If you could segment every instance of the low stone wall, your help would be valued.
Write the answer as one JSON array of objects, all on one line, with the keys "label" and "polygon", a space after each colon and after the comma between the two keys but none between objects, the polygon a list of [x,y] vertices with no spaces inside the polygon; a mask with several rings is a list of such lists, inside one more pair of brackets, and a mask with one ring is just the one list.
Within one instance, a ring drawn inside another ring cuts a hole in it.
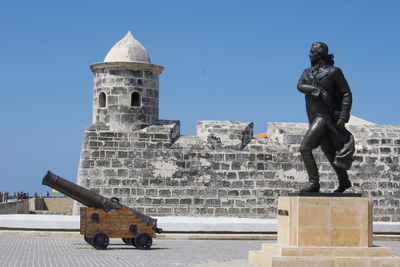
[{"label": "low stone wall", "polygon": [[68,215],[72,214],[72,211],[74,200],[68,197],[47,197],[43,198],[43,209],[46,210],[50,211],[56,214],[63,214]]},{"label": "low stone wall", "polygon": [[[94,124],[86,130],[82,149],[78,180],[79,184],[107,197],[119,197],[122,203],[140,210],[149,215],[202,216],[229,216],[253,218],[275,218],[277,197],[299,189],[308,180],[298,149],[308,125],[299,123],[272,123],[268,125],[269,139],[252,139],[253,126],[251,122],[213,121],[198,121],[198,136],[180,136],[179,121],[159,121],[150,126],[138,131],[124,132],[113,132],[105,124]],[[375,126],[349,126],[355,136],[357,147],[354,164],[349,173],[354,186],[349,192],[362,192],[365,196],[373,197],[374,211],[374,220],[379,221],[400,221],[400,175],[399,170],[400,126],[373,125]],[[316,150],[315,155],[321,174],[322,191],[330,192],[338,185],[332,169],[320,150]],[[75,213],[79,212],[75,206]]]},{"label": "low stone wall", "polygon": [[4,203],[0,203],[0,214],[28,214],[29,212],[29,199],[22,199],[24,200],[12,201]]}]

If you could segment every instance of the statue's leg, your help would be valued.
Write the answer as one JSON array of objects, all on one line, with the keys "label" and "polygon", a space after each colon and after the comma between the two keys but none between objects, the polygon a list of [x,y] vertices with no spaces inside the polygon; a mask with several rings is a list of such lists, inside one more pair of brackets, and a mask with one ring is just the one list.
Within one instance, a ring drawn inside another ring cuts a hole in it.
[{"label": "statue's leg", "polygon": [[305,187],[299,190],[302,192],[319,192],[320,187],[319,183],[319,179],[318,168],[312,153],[312,150],[319,146],[322,140],[327,133],[326,126],[325,128],[326,123],[323,118],[318,117],[312,121],[308,130],[303,139],[302,143],[300,147],[300,152],[306,168],[309,178],[309,184]]},{"label": "statue's leg", "polygon": [[352,185],[348,177],[348,174],[346,170],[338,167],[333,164],[335,156],[335,148],[330,139],[324,139],[321,143],[321,150],[322,150],[329,161],[337,176],[339,181],[339,187],[333,191],[337,193],[342,193],[347,189],[351,187]]}]

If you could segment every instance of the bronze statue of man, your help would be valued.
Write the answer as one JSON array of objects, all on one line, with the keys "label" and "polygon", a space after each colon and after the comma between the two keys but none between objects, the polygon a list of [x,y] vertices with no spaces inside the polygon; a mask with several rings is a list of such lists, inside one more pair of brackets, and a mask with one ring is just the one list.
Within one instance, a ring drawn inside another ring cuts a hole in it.
[{"label": "bronze statue of man", "polygon": [[320,188],[318,168],[311,151],[319,146],[331,164],[339,180],[339,187],[333,192],[341,193],[352,186],[348,176],[347,171],[352,164],[354,151],[354,139],[350,132],[346,130],[345,125],[349,120],[352,103],[352,95],[347,82],[340,68],[334,66],[333,55],[329,54],[328,47],[324,42],[317,42],[312,44],[309,56],[311,63],[311,67],[306,69],[300,77],[297,87],[299,91],[305,94],[306,108],[307,114],[309,121],[309,128],[303,139],[300,150],[309,178],[309,184],[300,190],[300,192],[306,192],[315,193],[319,192]]}]

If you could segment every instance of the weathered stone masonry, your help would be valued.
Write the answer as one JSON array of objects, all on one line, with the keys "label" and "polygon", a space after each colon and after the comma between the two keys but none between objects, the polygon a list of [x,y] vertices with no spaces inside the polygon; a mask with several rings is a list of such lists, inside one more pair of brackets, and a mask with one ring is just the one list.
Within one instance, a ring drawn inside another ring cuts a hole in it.
[{"label": "weathered stone masonry", "polygon": [[[268,123],[268,138],[253,139],[253,123],[233,121],[198,121],[196,136],[180,136],[180,122],[159,120],[159,76],[164,67],[151,64],[146,49],[129,33],[109,51],[104,62],[91,65],[94,76],[93,123],[85,130],[77,183],[107,197],[119,197],[122,203],[140,210],[149,215],[204,216],[229,216],[255,218],[275,218],[277,197],[297,190],[308,180],[298,149],[308,125],[299,123]],[[373,198],[374,219],[378,221],[400,221],[400,126],[380,125],[348,125],[349,130],[355,135],[357,149],[354,162],[349,174],[354,186],[348,191],[359,192]],[[338,184],[332,169],[321,151],[317,150],[314,154],[321,173],[322,191],[331,192]]]},{"label": "weathered stone masonry", "polygon": [[[198,136],[179,136],[179,121],[159,121],[141,130],[130,132],[113,132],[103,125],[93,125],[87,129],[83,146],[79,174],[81,184],[103,195],[119,197],[127,205],[138,208],[151,215],[236,216],[240,217],[275,218],[277,197],[298,189],[307,178],[298,150],[302,138],[307,128],[307,124],[281,123],[270,123],[268,127],[270,136],[268,139],[251,139],[252,124],[243,122],[207,121],[198,121]],[[357,141],[357,150],[353,166],[349,173],[354,184],[353,191],[360,192],[373,198],[375,220],[388,221],[400,221],[400,178],[399,165],[400,143],[400,126],[349,126],[350,130],[354,133]],[[323,191],[332,191],[337,185],[336,177],[321,151],[316,151],[315,157],[320,167],[322,187]]]},{"label": "weathered stone masonry", "polygon": [[[121,130],[128,131],[140,129],[150,124],[158,119],[159,113],[159,84],[158,86],[159,74],[163,68],[160,66],[142,63],[138,64],[131,62],[129,64],[121,62],[111,62],[94,64],[90,67],[94,73],[93,121],[94,122],[109,125],[111,130]],[[100,100],[101,96],[105,99]]]}]

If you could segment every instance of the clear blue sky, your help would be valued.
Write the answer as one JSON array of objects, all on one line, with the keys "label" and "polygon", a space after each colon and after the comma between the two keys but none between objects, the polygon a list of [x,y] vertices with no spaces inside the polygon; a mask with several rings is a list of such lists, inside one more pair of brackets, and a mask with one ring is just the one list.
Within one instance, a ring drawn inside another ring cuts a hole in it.
[{"label": "clear blue sky", "polygon": [[46,192],[49,188],[41,185],[41,179],[47,168],[75,182],[76,178],[84,129],[91,124],[93,77],[88,65],[103,61],[108,50],[130,30],[147,49],[153,63],[166,67],[160,78],[160,118],[181,120],[181,134],[194,135],[197,120],[231,120],[254,121],[256,133],[265,132],[267,123],[275,121],[294,122],[306,122],[303,95],[297,91],[296,86],[299,76],[309,64],[307,55],[312,41],[323,41],[328,44],[338,66],[344,71],[354,96],[353,115],[379,124],[400,124],[399,91],[400,66],[400,1],[237,1],[233,0],[217,1],[100,1],[18,1],[2,1],[0,5],[0,86],[1,90],[0,105],[1,122],[0,135],[0,191],[15,191]]}]

